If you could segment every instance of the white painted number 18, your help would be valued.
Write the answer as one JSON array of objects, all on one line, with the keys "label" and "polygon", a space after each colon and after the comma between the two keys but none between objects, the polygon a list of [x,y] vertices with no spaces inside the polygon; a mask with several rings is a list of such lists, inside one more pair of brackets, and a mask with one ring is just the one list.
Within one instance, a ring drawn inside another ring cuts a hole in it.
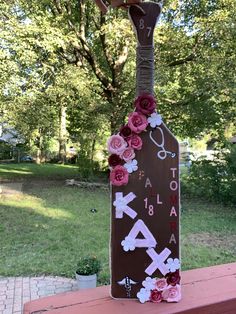
[{"label": "white painted number 18", "polygon": [[148,198],[145,198],[144,201],[145,205],[145,209],[148,209],[148,214],[151,216],[155,215],[154,214],[154,206],[152,205],[148,205]]},{"label": "white painted number 18", "polygon": [[[145,28],[144,18],[143,20],[142,17],[139,21],[139,29],[141,29],[141,30]],[[146,27],[147,31],[147,37],[150,37],[152,28],[148,26]]]}]

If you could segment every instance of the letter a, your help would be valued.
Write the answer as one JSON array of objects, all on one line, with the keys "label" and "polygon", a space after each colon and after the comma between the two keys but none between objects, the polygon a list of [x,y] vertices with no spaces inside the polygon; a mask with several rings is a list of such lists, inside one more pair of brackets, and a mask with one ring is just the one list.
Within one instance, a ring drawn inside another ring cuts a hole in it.
[{"label": "letter a", "polygon": [[177,215],[176,210],[174,206],[172,206],[170,214],[170,216],[174,216],[173,215],[177,217]]},{"label": "letter a", "polygon": [[147,178],[145,184],[145,188],[149,187],[148,186],[152,187],[152,186],[151,182],[149,178]]},{"label": "letter a", "polygon": [[[154,237],[148,228],[143,221],[139,219],[134,225],[133,227],[129,233],[121,243],[123,247],[124,251],[132,250],[132,251],[136,248],[144,248],[142,247],[151,248],[156,247],[157,243]],[[141,239],[136,238],[139,233],[143,234],[141,235],[145,238]],[[132,248],[131,250],[130,246],[131,244]]]},{"label": "letter a", "polygon": [[170,239],[169,241],[170,245],[173,241],[175,244],[177,243],[175,237],[175,236],[176,235],[172,234]]}]

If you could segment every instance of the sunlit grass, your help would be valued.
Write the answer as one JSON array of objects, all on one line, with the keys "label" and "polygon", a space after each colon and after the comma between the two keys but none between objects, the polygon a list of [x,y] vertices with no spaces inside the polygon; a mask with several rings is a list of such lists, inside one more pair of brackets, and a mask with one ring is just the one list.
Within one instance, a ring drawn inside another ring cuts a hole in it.
[{"label": "sunlit grass", "polygon": [[29,212],[39,214],[43,216],[58,219],[65,218],[69,218],[73,219],[74,215],[71,213],[65,210],[57,208],[51,208],[47,206],[46,209],[44,203],[40,198],[28,196],[26,198],[25,194],[24,196],[19,196],[18,195],[17,200],[11,198],[3,197],[0,200],[0,206],[3,207],[5,206],[18,208],[19,212],[23,210]]},{"label": "sunlit grass", "polygon": [[74,165],[69,165],[47,164],[42,164],[40,165],[32,163],[20,163],[18,164],[0,164],[0,179],[6,179],[10,180],[15,179],[26,179],[30,177],[32,178],[49,179],[54,179],[67,178],[69,179],[74,178],[79,175],[79,170],[78,166]]},{"label": "sunlit grass", "polygon": [[9,174],[7,175],[14,174],[29,175],[31,174],[32,176],[33,172],[22,169],[21,170],[11,169],[3,169],[1,166],[0,168],[1,174]]}]

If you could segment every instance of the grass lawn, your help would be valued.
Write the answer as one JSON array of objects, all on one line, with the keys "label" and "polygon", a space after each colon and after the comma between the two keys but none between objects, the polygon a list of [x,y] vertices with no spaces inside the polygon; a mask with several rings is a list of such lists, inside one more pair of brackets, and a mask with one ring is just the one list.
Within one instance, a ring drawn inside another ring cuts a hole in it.
[{"label": "grass lawn", "polygon": [[5,179],[10,180],[28,180],[29,178],[42,179],[67,179],[74,178],[79,176],[79,169],[77,165],[71,165],[49,164],[44,164],[40,165],[33,163],[19,163],[14,164],[8,163],[10,164],[0,164],[0,181]]},{"label": "grass lawn", "polygon": [[[23,195],[1,196],[0,204],[0,276],[7,276],[48,274],[52,275],[73,276],[78,257],[87,252],[96,253],[104,265],[99,280],[101,284],[108,283],[109,279],[109,193],[100,190],[90,191],[71,187],[47,185],[27,185]],[[182,200],[182,253],[183,269],[187,269],[235,261],[236,245],[236,211],[219,205],[190,200]],[[91,208],[97,208],[97,213],[90,212]]]}]

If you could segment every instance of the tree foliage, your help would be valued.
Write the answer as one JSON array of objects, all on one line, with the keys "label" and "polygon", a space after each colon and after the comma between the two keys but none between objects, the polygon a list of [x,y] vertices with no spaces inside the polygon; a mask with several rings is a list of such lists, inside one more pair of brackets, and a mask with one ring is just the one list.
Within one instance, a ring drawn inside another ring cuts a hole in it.
[{"label": "tree foliage", "polygon": [[221,202],[225,204],[236,204],[236,164],[235,160],[236,154],[236,149],[235,145],[232,145],[227,153],[220,153],[214,156],[213,160],[208,160],[200,158],[196,161],[194,161],[192,166],[191,166],[189,174],[182,177],[182,193],[189,196],[193,196],[199,198],[204,198],[212,201],[212,200]]},{"label": "tree foliage", "polygon": [[235,1],[218,1],[169,1],[165,10],[164,20],[157,34],[157,63],[161,68],[157,73],[157,92],[161,101],[160,109],[163,113],[176,133],[183,136],[195,137],[205,132],[216,132],[219,136],[223,134],[226,127],[229,123],[235,121],[236,112],[235,107],[235,56],[234,52],[236,47],[234,38],[236,34],[235,19],[236,5]]},{"label": "tree foliage", "polygon": [[[0,67],[0,106],[8,120],[20,130],[26,139],[36,141],[39,134],[45,141],[52,137],[59,138],[60,110],[64,105],[67,109],[67,123],[68,136],[82,145],[89,155],[93,155],[94,144],[89,140],[93,138],[101,144],[105,142],[104,133],[115,130],[123,123],[128,112],[132,110],[132,103],[135,96],[135,37],[125,11],[114,10],[103,16],[92,1],[58,0],[5,0],[0,3],[0,56],[1,60]],[[159,105],[159,109],[167,123],[176,134],[182,137],[196,137],[206,133],[211,133],[221,138],[226,128],[235,121],[235,40],[235,23],[236,3],[232,0],[206,0],[180,1],[165,1],[163,14],[155,35],[156,75],[155,90]]]}]

